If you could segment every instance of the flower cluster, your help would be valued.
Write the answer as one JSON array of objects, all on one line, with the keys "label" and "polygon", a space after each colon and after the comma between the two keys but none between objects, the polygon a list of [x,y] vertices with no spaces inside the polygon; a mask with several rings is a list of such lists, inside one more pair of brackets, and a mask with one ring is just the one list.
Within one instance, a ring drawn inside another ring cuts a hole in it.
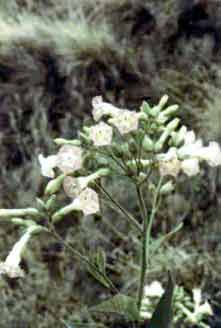
[{"label": "flower cluster", "polygon": [[[221,165],[221,148],[216,142],[210,142],[208,146],[204,146],[201,139],[197,139],[193,131],[188,131],[185,126],[180,126],[179,119],[173,116],[178,108],[177,104],[165,108],[169,96],[164,95],[157,105],[151,108],[148,104],[144,102],[139,112],[119,108],[103,100],[101,96],[95,97],[92,101],[92,114],[95,124],[89,127],[84,127],[77,140],[55,139],[61,146],[57,154],[45,157],[40,153],[39,158],[43,175],[52,179],[46,189],[46,194],[52,194],[58,191],[62,183],[67,196],[73,199],[71,203],[53,215],[57,219],[74,210],[81,211],[86,215],[96,213],[99,209],[98,195],[90,186],[96,179],[109,174],[111,169],[112,174],[116,167],[110,166],[112,162],[124,169],[126,174],[132,170],[134,175],[138,174],[145,179],[147,168],[158,168],[161,176],[171,176],[176,178],[181,171],[190,177],[200,173],[200,162],[204,160],[212,167]],[[93,158],[93,166],[97,172],[84,176],[80,175],[90,162],[90,158]],[[164,189],[171,191],[174,186],[168,181]],[[60,176],[55,178],[55,168],[60,170]],[[104,167],[100,169],[100,162]]]}]

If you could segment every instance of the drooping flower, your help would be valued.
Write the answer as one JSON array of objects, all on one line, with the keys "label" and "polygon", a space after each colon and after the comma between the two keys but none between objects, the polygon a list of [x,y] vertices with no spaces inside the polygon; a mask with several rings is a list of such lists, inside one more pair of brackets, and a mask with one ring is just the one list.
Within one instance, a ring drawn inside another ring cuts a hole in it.
[{"label": "drooping flower", "polygon": [[138,112],[126,110],[122,110],[118,113],[119,114],[108,120],[109,123],[116,127],[119,131],[121,135],[123,135],[137,130],[139,126],[139,118],[140,116]]},{"label": "drooping flower", "polygon": [[192,176],[196,175],[200,172],[199,161],[199,160],[195,158],[191,158],[189,159],[183,160],[181,163],[181,168],[185,174],[189,175],[187,176]]},{"label": "drooping flower", "polygon": [[99,121],[103,116],[113,116],[117,115],[119,111],[121,111],[120,109],[109,103],[103,101],[103,100],[102,96],[97,96],[92,99],[92,103],[93,109],[92,114],[95,121]]},{"label": "drooping flower", "polygon": [[43,176],[51,178],[54,178],[55,174],[53,169],[56,167],[57,163],[57,157],[56,155],[52,155],[47,157],[45,157],[41,154],[39,154],[38,159],[41,166],[41,171]]},{"label": "drooping flower", "polygon": [[23,277],[24,276],[24,272],[23,271],[20,267],[20,263],[21,261],[22,255],[32,234],[33,230],[34,230],[32,226],[30,227],[29,227],[25,233],[13,247],[11,251],[7,256],[5,261],[0,263],[0,274],[3,274],[8,276],[11,278]]},{"label": "drooping flower", "polygon": [[100,122],[100,123],[89,128],[89,138],[93,141],[94,145],[99,147],[102,146],[106,146],[111,144],[113,133],[113,129],[107,124],[103,122]]},{"label": "drooping flower", "polygon": [[57,167],[65,174],[69,174],[81,169],[83,160],[82,157],[82,148],[75,146],[69,145],[65,145],[60,148],[60,149],[57,155]]}]

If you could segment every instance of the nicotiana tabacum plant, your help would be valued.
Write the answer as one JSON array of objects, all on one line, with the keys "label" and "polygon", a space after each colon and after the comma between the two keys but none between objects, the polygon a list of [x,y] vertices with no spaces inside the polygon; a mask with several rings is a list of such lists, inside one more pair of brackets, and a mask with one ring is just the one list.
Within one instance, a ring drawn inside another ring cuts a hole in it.
[{"label": "nicotiana tabacum plant", "polygon": [[[200,171],[200,163],[205,160],[210,166],[215,167],[221,165],[221,148],[215,141],[203,146],[202,139],[197,139],[194,132],[181,125],[179,118],[175,117],[178,106],[174,105],[167,106],[168,96],[164,95],[156,106],[152,107],[144,101],[139,111],[134,111],[118,108],[104,101],[100,95],[92,100],[92,113],[95,124],[83,127],[79,133],[77,139],[69,140],[59,138],[54,141],[59,146],[58,153],[46,157],[40,153],[39,160],[43,177],[50,179],[45,188],[45,192],[42,198],[37,200],[38,206],[24,209],[0,209],[0,216],[25,227],[26,231],[14,247],[0,267],[0,272],[11,277],[20,277],[24,275],[20,267],[22,253],[32,235],[43,232],[52,234],[70,250],[74,256],[84,263],[90,273],[106,287],[116,294],[111,300],[106,300],[105,304],[94,307],[94,311],[107,311],[121,313],[131,321],[144,321],[145,290],[147,270],[149,269],[150,259],[158,248],[176,232],[181,228],[181,224],[176,227],[164,237],[154,241],[151,235],[153,223],[163,198],[174,190],[177,176],[184,173],[188,178],[197,175]],[[75,211],[81,213],[85,216],[92,215],[100,211],[100,203],[103,198],[119,213],[127,220],[137,239],[139,239],[140,271],[137,296],[133,298],[120,293],[106,272],[105,253],[101,252],[92,259],[71,246],[63,240],[55,228],[56,224]],[[136,217],[125,208],[118,201],[108,190],[108,181],[112,176],[123,177],[128,180],[136,191],[138,204],[140,212]],[[169,327],[171,319],[171,304],[174,285],[171,277],[169,277],[168,285],[153,315],[148,327]],[[66,204],[61,205],[60,194],[62,190],[66,196]]]}]

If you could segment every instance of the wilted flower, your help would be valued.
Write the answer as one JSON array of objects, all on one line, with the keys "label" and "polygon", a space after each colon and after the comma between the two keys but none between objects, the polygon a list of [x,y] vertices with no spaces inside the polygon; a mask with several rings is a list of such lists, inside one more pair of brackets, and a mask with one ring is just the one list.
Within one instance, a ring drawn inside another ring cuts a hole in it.
[{"label": "wilted flower", "polygon": [[133,131],[135,131],[138,129],[139,125],[139,118],[140,116],[138,112],[126,110],[121,110],[119,113],[108,121],[118,129],[121,135],[123,135]]},{"label": "wilted flower", "polygon": [[57,157],[56,155],[52,155],[47,157],[45,157],[41,154],[39,154],[38,159],[40,163],[41,167],[41,171],[43,176],[51,178],[54,178],[55,174],[53,169],[56,167],[57,163]]},{"label": "wilted flower", "polygon": [[110,126],[103,122],[100,122],[100,123],[89,128],[89,137],[93,142],[95,146],[103,146],[110,145],[112,140],[113,133],[113,129]]},{"label": "wilted flower", "polygon": [[200,171],[199,163],[198,159],[194,158],[190,158],[190,159],[183,160],[181,163],[181,167],[184,173],[188,175],[188,176],[192,176],[197,175]]},{"label": "wilted flower", "polygon": [[76,146],[69,145],[65,145],[61,147],[57,155],[57,165],[63,173],[67,174],[75,172],[77,170],[81,169],[83,160],[82,159],[82,150],[80,147]]},{"label": "wilted flower", "polygon": [[164,291],[163,287],[162,286],[158,281],[155,281],[150,284],[151,285],[146,285],[144,288],[144,297],[161,297],[163,295]]},{"label": "wilted flower", "polygon": [[10,277],[11,278],[23,277],[25,275],[24,274],[23,270],[19,267],[21,260],[23,251],[24,251],[28,242],[31,237],[33,230],[33,226],[32,226],[28,228],[26,232],[13,247],[11,251],[7,257],[5,261],[0,263],[0,274],[4,274]]},{"label": "wilted flower", "polygon": [[92,114],[95,121],[99,121],[103,116],[113,116],[117,115],[120,110],[120,109],[116,107],[109,103],[103,101],[103,99],[101,96],[97,96],[92,99],[92,103],[93,109]]}]

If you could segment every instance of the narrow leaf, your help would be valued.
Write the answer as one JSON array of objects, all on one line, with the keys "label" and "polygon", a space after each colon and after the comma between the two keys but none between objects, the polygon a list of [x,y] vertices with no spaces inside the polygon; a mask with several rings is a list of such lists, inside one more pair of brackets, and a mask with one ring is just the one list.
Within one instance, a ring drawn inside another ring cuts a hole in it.
[{"label": "narrow leaf", "polygon": [[150,322],[147,328],[171,328],[172,326],[172,303],[174,287],[175,286],[172,278],[170,274],[169,273],[169,277],[167,287],[156,308],[154,312]]}]

